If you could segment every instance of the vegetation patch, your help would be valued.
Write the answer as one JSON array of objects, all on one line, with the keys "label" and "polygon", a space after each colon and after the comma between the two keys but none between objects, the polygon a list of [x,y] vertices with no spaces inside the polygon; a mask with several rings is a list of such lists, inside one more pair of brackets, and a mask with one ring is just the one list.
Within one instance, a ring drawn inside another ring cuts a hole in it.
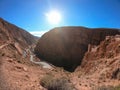
[{"label": "vegetation patch", "polygon": [[40,84],[44,87],[48,89],[46,90],[74,90],[74,88],[72,84],[71,84],[69,80],[64,77],[56,78],[53,76],[51,75],[47,75],[40,80]]},{"label": "vegetation patch", "polygon": [[115,87],[111,86],[102,86],[97,89],[98,90],[120,90],[120,85]]}]

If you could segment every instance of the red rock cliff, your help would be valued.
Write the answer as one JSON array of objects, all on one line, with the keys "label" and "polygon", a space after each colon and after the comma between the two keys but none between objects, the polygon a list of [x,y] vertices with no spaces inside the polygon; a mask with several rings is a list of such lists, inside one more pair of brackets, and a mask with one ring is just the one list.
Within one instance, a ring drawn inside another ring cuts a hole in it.
[{"label": "red rock cliff", "polygon": [[94,45],[98,45],[105,37],[109,35],[113,35],[120,34],[120,32],[116,29],[103,29],[105,28],[92,29],[81,27],[62,27],[58,28],[55,28],[52,30],[44,34],[39,40],[35,49],[35,52],[38,57],[51,63],[57,66],[64,67],[64,69],[68,70],[69,71],[73,71],[77,66],[81,64],[83,58],[85,53],[88,49],[88,45],[90,44]]}]

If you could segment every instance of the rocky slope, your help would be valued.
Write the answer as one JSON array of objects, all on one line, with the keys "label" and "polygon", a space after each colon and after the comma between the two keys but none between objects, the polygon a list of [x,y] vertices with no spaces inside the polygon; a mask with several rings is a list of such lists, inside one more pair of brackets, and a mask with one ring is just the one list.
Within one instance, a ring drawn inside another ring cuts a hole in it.
[{"label": "rocky slope", "polygon": [[[38,39],[38,38],[35,37],[29,33],[22,29],[6,21],[1,18],[0,19],[0,90],[19,90],[12,87],[14,87],[14,84],[11,86],[11,83],[14,83],[14,80],[16,78],[12,78],[11,81],[9,81],[10,77],[12,77],[13,74],[13,77],[18,76],[14,74],[16,73],[14,71],[12,75],[12,70],[9,68],[13,68],[16,72],[14,65],[18,65],[17,66],[20,64],[24,66],[26,65],[32,65],[32,64],[29,60],[28,58],[23,59],[23,52],[25,49],[30,47],[34,45]],[[20,69],[19,66],[18,68]],[[10,72],[11,70],[11,73],[8,72]],[[11,62],[13,63],[10,63]],[[25,65],[24,64],[25,62]],[[9,76],[9,79],[8,78]]]},{"label": "rocky slope", "polygon": [[[119,85],[120,85],[120,35],[115,35],[117,36],[107,36],[105,40],[100,43],[101,44],[97,46],[93,45],[89,45],[89,49],[86,53],[83,59],[82,65],[78,67],[75,72],[76,73],[75,75],[79,77],[76,77],[76,80],[80,81],[77,87],[80,89],[81,88],[86,84],[85,88],[87,89],[85,90],[119,90],[120,88],[118,89],[112,89],[109,87],[113,87]],[[84,83],[84,84],[82,83],[83,81]],[[106,89],[103,88],[107,87],[106,88]],[[76,83],[78,83],[77,81]]]},{"label": "rocky slope", "polygon": [[[120,57],[119,59],[120,55],[120,35],[115,35],[117,36],[107,36],[105,40],[101,42],[99,46],[89,45],[89,49],[87,53],[86,51],[86,53],[83,60],[82,65],[81,63],[80,69],[85,69],[83,70],[84,72],[84,73],[88,74],[92,73],[97,72],[102,75],[102,74],[107,75],[104,77],[112,79],[113,78],[120,79]],[[114,73],[115,71],[116,73],[116,74]],[[79,70],[78,68],[77,70]],[[106,70],[103,70],[104,69]]]},{"label": "rocky slope", "polygon": [[1,50],[0,55],[4,55],[5,54],[10,57],[15,57],[20,58],[22,55],[24,50],[30,46],[34,45],[37,41],[38,39],[38,38],[32,35],[26,31],[6,21],[1,18],[0,19],[0,52]]},{"label": "rocky slope", "polygon": [[26,46],[31,45],[35,43],[37,39],[38,38],[32,35],[26,31],[10,23],[6,21],[1,18],[0,19],[0,45],[4,44],[5,43],[11,43],[9,42],[14,43],[20,44],[21,47],[28,47]]},{"label": "rocky slope", "polygon": [[113,35],[120,34],[120,32],[116,29],[108,29],[100,28],[92,29],[81,27],[62,27],[58,28],[55,28],[52,30],[43,35],[39,40],[35,49],[35,54],[40,58],[53,64],[57,66],[64,67],[64,69],[68,70],[69,71],[74,71],[74,70],[77,66],[81,64],[83,57],[85,53],[88,49],[88,45],[90,44],[94,45],[98,45],[106,36],[111,35],[109,36]]}]

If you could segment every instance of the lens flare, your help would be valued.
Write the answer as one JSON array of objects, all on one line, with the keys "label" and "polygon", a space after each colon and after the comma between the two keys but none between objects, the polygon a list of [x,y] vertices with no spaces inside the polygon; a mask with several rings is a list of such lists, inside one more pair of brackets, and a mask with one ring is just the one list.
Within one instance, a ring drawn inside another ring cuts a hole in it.
[{"label": "lens flare", "polygon": [[59,24],[61,20],[61,14],[57,11],[51,11],[46,14],[47,19],[50,24]]}]

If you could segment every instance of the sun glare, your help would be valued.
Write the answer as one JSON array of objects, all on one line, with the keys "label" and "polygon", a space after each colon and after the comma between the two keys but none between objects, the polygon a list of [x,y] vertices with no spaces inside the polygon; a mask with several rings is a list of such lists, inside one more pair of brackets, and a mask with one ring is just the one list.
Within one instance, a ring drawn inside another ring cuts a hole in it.
[{"label": "sun glare", "polygon": [[46,14],[47,19],[50,24],[59,24],[61,20],[61,16],[60,12],[56,11],[51,11]]}]

